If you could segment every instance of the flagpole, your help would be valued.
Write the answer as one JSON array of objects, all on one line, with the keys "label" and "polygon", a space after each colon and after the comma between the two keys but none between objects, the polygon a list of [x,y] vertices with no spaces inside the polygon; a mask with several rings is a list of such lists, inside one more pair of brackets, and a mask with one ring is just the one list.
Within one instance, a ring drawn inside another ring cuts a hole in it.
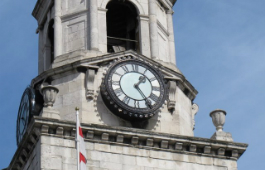
[{"label": "flagpole", "polygon": [[75,108],[76,112],[76,141],[77,155],[77,170],[81,169],[79,168],[80,164],[79,165],[80,160],[80,156],[79,151],[80,153],[79,149],[80,151],[79,146],[79,132],[78,134],[79,130],[78,124],[79,120],[79,108],[77,107]]}]

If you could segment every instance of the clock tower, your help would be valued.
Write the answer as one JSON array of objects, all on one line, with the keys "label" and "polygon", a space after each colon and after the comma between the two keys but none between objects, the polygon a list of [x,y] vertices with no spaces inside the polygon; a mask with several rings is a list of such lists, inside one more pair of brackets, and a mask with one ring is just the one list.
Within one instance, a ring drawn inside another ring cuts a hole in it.
[{"label": "clock tower", "polygon": [[17,142],[18,148],[10,164],[7,169],[30,169],[34,170],[45,169],[65,170],[76,169],[75,134],[75,107],[80,107],[80,119],[86,144],[86,149],[88,157],[87,168],[103,170],[108,169],[132,170],[137,169],[192,169],[233,170],[237,169],[237,159],[246,151],[247,144],[233,142],[231,134],[221,131],[226,113],[221,110],[210,112],[218,131],[209,139],[194,137],[194,117],[198,110],[198,106],[193,101],[198,93],[176,66],[175,47],[172,16],[175,0],[38,0],[32,13],[38,22],[37,32],[39,37],[38,76],[34,78],[22,97],[17,123]]}]

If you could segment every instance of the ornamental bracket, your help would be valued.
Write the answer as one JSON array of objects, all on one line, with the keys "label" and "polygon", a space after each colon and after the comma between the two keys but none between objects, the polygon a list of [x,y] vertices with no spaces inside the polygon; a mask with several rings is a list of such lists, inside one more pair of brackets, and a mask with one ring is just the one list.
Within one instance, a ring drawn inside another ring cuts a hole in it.
[{"label": "ornamental bracket", "polygon": [[96,73],[94,69],[90,69],[88,68],[86,72],[86,95],[87,99],[93,99],[94,97],[94,85],[95,75]]},{"label": "ornamental bracket", "polygon": [[177,83],[176,85],[176,81],[169,81],[169,98],[168,103],[167,107],[168,105],[168,110],[172,113],[173,113],[175,109],[176,97],[175,98]]}]

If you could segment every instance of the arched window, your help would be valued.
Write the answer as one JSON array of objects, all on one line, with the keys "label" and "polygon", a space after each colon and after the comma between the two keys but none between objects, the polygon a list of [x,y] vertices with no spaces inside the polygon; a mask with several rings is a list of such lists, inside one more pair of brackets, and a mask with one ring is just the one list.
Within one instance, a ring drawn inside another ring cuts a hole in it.
[{"label": "arched window", "polygon": [[128,50],[132,50],[139,51],[139,33],[138,24],[139,26],[138,18],[138,14],[137,10],[134,5],[130,2],[128,1],[123,1],[113,0],[108,3],[107,8],[108,9],[107,14],[107,44],[108,52],[116,52]]}]

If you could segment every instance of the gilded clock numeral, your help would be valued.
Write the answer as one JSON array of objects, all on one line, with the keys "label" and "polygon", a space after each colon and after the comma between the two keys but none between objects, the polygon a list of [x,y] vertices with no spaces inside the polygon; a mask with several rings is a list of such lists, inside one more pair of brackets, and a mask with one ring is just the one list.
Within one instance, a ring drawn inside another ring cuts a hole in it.
[{"label": "gilded clock numeral", "polygon": [[157,80],[156,77],[153,77],[149,79],[151,82]]},{"label": "gilded clock numeral", "polygon": [[155,91],[160,91],[160,87],[154,86],[152,86],[152,90]]},{"label": "gilded clock numeral", "polygon": [[124,66],[122,66],[122,68],[125,72],[126,73],[130,72],[129,71],[129,70],[126,65]]},{"label": "gilded clock numeral", "polygon": [[126,104],[128,104],[130,100],[130,98],[126,96],[125,96],[122,101]]},{"label": "gilded clock numeral", "polygon": [[140,108],[139,101],[135,100],[134,104],[135,108]]},{"label": "gilded clock numeral", "polygon": [[114,90],[114,93],[117,94],[115,95],[119,97],[120,96],[123,94],[122,90],[119,88],[118,88]]},{"label": "gilded clock numeral", "polygon": [[138,65],[136,65],[132,64],[132,70],[136,72],[139,72],[139,68]]},{"label": "gilded clock numeral", "polygon": [[112,85],[120,85],[120,82],[118,81],[112,81]]},{"label": "gilded clock numeral", "polygon": [[152,93],[149,97],[151,99],[156,102],[158,101],[159,97]]}]

